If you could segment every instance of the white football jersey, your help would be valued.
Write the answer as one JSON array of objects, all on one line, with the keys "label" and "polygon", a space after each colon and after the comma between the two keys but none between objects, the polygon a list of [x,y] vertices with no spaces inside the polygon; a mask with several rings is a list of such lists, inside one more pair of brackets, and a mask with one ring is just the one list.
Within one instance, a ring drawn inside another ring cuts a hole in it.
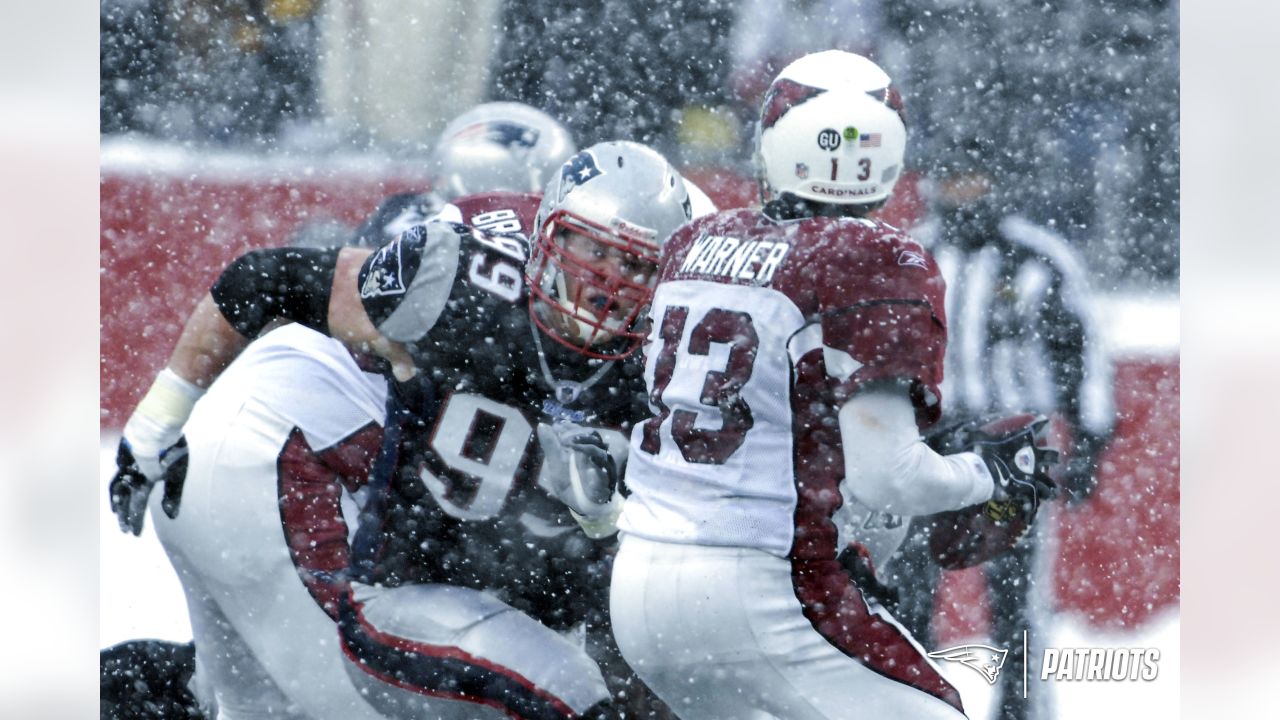
[{"label": "white football jersey", "polygon": [[[244,403],[257,402],[301,431],[312,449],[321,450],[337,444],[371,423],[384,424],[387,382],[380,374],[362,371],[350,353],[340,342],[301,325],[289,324],[271,331],[249,345],[227,369],[193,411],[193,417],[214,414],[230,417]],[[342,397],[345,402],[335,403],[334,397]]]},{"label": "white football jersey", "polygon": [[[652,330],[645,347],[645,371],[653,418],[634,429],[625,483],[630,491],[619,525],[621,531],[657,541],[756,548],[793,559],[831,559],[840,549],[837,511],[850,512],[841,493],[845,466],[837,414],[844,401],[869,382],[897,381],[907,385],[921,425],[936,420],[946,331],[942,303],[945,287],[932,257],[906,235],[882,222],[845,218],[811,218],[780,223],[752,210],[726,212],[682,227],[666,244],[660,278],[651,307]],[[891,526],[888,541],[900,540],[902,517],[876,519]]]}]

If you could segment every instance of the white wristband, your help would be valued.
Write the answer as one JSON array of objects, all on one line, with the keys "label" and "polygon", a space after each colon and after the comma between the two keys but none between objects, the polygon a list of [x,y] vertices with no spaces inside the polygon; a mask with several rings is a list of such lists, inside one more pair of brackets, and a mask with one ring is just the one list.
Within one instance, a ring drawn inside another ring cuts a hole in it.
[{"label": "white wristband", "polygon": [[124,438],[128,441],[141,470],[152,480],[159,472],[159,455],[178,440],[183,426],[190,415],[195,404],[205,391],[194,384],[185,380],[166,367],[158,376],[127,422],[123,431]]},{"label": "white wristband", "polygon": [[617,522],[621,515],[624,498],[616,490],[609,504],[600,507],[604,511],[601,515],[584,516],[569,507],[569,511],[588,537],[594,540],[610,536],[618,532]]}]

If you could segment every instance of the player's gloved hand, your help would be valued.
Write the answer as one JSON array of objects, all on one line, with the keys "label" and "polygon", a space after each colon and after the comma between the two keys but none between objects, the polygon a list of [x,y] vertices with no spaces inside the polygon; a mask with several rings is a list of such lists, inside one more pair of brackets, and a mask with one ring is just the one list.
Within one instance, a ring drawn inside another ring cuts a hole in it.
[{"label": "player's gloved hand", "polygon": [[122,437],[118,446],[116,461],[117,470],[109,485],[111,507],[118,520],[121,531],[139,536],[143,528],[148,499],[152,488],[165,471],[187,455],[186,438],[181,438],[173,445],[155,457],[154,476],[149,476],[138,461],[127,438]]},{"label": "player's gloved hand", "polygon": [[122,532],[140,535],[148,497],[152,486],[162,478],[166,470],[186,455],[186,444],[182,436],[182,428],[204,390],[165,367],[142,399],[125,425],[117,454],[117,472],[109,486],[111,506],[119,521]]},{"label": "player's gloved hand", "polygon": [[622,497],[616,490],[626,461],[627,448],[611,448],[597,431],[571,422],[557,422],[550,425],[543,423],[537,427],[538,438],[544,454],[543,477],[548,488],[555,497],[563,502],[582,520],[594,523],[614,520],[620,511]]},{"label": "player's gloved hand", "polygon": [[1056,496],[1058,487],[1048,474],[1059,458],[1057,450],[1042,446],[1048,429],[1048,419],[1043,416],[1021,414],[992,421],[971,430],[968,441],[969,449],[981,457],[994,481],[994,492],[984,511],[994,520],[1005,520],[1020,516],[1029,523],[1042,503]]}]

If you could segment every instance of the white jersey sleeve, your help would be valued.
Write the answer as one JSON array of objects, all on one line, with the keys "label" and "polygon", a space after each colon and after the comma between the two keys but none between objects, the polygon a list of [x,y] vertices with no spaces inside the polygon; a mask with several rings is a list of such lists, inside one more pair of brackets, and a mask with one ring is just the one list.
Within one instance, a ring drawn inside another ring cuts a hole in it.
[{"label": "white jersey sleeve", "polygon": [[350,353],[340,342],[301,325],[289,324],[272,331],[253,342],[220,377],[197,406],[194,414],[215,412],[215,405],[230,410],[250,402],[261,404],[303,432],[310,446],[318,450],[334,445],[371,422],[381,425],[385,421],[386,381],[381,375],[362,371]]}]

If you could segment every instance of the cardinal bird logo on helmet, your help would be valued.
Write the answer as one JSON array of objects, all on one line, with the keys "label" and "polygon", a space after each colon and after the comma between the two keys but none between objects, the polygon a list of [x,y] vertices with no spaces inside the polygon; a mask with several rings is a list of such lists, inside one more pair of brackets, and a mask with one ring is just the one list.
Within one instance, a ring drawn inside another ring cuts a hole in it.
[{"label": "cardinal bird logo on helmet", "polygon": [[932,658],[957,662],[970,668],[982,675],[990,685],[994,685],[1004,664],[1008,650],[977,644],[970,644],[931,652],[927,655]]},{"label": "cardinal bird logo on helmet", "polygon": [[823,89],[809,86],[784,78],[780,78],[771,85],[762,104],[761,129],[768,129],[774,126],[788,111],[810,99],[827,91]]}]

